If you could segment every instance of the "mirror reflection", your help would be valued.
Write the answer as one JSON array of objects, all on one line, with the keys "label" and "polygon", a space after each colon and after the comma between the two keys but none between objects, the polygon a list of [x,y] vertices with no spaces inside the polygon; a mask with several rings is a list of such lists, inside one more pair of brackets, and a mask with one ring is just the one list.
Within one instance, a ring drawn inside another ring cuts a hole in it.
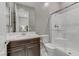
[{"label": "mirror reflection", "polygon": [[18,3],[16,3],[8,2],[7,4],[6,2],[6,7],[7,11],[6,11],[7,25],[7,32],[25,32],[34,31],[33,28],[33,26],[31,22],[34,21],[35,17],[35,9],[32,7],[26,6],[22,4]]}]

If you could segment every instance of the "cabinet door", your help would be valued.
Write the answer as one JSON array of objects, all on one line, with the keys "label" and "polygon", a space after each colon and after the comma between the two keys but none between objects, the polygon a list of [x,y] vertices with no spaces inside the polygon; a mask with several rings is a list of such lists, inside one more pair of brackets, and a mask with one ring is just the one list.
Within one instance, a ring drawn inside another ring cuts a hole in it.
[{"label": "cabinet door", "polygon": [[40,56],[40,45],[38,44],[34,44],[36,45],[28,46],[27,49],[28,56]]},{"label": "cabinet door", "polygon": [[16,47],[18,48],[14,48],[10,50],[8,50],[8,55],[11,56],[25,56],[26,54],[25,55],[25,51],[24,47]]}]

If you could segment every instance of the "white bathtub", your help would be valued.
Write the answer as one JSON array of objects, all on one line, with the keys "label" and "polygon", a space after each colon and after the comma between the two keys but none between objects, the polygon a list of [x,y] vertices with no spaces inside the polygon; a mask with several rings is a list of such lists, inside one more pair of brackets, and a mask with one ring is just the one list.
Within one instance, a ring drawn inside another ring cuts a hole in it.
[{"label": "white bathtub", "polygon": [[[44,50],[46,51],[44,51],[46,56],[79,56],[79,52],[71,49],[69,48],[64,48],[53,45],[50,44],[48,43],[44,45],[46,46],[42,49]],[[50,47],[52,46],[53,48]],[[43,51],[42,50],[42,52],[43,52]]]},{"label": "white bathtub", "polygon": [[65,51],[58,47],[50,43],[46,43],[48,44],[45,44],[45,49],[48,57],[49,56],[67,56],[69,55],[65,53]]},{"label": "white bathtub", "polygon": [[[59,38],[59,37],[55,39],[55,43],[53,42],[52,43],[48,43],[49,41],[48,41],[49,39],[47,38],[49,36],[43,35],[43,37],[42,37],[40,42],[41,42],[41,56],[79,56],[79,52],[76,50],[71,48],[67,48],[67,46],[65,46],[65,43],[69,39]],[[60,43],[58,44],[58,43]],[[60,45],[59,45],[60,44]],[[53,47],[53,48],[52,48]]]}]

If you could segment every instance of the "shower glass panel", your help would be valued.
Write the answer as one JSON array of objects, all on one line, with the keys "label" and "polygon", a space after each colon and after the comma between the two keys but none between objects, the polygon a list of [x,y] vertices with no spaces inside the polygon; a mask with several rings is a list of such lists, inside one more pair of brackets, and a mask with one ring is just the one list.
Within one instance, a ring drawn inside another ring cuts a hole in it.
[{"label": "shower glass panel", "polygon": [[77,55],[75,56],[79,55],[79,51],[78,53],[79,49],[79,45],[78,47],[79,43],[79,3],[77,3],[63,10],[51,15],[50,18],[50,28],[51,42],[55,45],[57,46],[55,47],[58,47],[64,50],[64,52],[65,52],[69,55],[73,55],[73,56]]},{"label": "shower glass panel", "polygon": [[[78,53],[79,56],[78,50],[79,52],[79,45],[78,47],[79,43],[79,3],[76,4],[67,9],[67,13],[66,11],[67,17],[67,22],[66,27],[67,25],[66,36],[67,40],[68,38],[67,45],[67,50],[69,51],[73,54],[77,53],[76,54]],[[72,51],[73,51],[74,52],[72,52]]]},{"label": "shower glass panel", "polygon": [[51,29],[50,27],[51,31],[52,32],[50,32],[52,36],[51,37],[52,41],[51,39],[51,42],[58,47],[60,47],[65,50],[66,49],[66,45],[65,32],[66,28],[65,30],[65,26],[66,20],[65,22],[66,18],[66,14],[64,13],[57,13],[53,15],[51,15],[50,25]]}]

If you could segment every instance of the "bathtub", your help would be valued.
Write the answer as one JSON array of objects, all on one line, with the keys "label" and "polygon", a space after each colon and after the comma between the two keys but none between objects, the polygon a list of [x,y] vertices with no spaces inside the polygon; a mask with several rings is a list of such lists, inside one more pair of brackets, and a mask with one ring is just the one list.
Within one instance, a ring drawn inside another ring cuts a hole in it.
[{"label": "bathtub", "polygon": [[[71,49],[69,48],[64,48],[50,44],[51,43],[48,43],[44,45],[42,53],[43,52],[46,54],[44,55],[42,56],[79,56],[79,52]],[[44,52],[44,50],[45,50],[45,51]]]},{"label": "bathtub", "polygon": [[[43,35],[43,37],[41,36],[42,37],[40,41],[40,47],[41,45],[40,53],[41,51],[41,56],[79,56],[79,52],[75,49],[69,48],[68,49],[66,45],[66,48],[65,45],[61,45],[54,43],[55,42],[49,43],[47,36],[48,37],[47,35]],[[60,38],[56,38],[56,42],[59,43],[63,43],[62,42],[64,43],[67,39],[68,40],[69,39]],[[65,41],[63,41],[64,39]],[[61,41],[61,42],[60,42],[60,41]]]}]

